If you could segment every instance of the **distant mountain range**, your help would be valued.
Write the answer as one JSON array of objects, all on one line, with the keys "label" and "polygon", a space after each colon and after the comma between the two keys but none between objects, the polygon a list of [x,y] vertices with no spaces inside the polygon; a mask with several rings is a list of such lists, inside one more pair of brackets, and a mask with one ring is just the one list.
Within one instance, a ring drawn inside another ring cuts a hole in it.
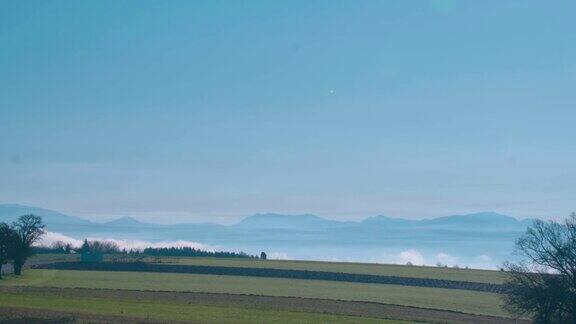
[{"label": "distant mountain range", "polygon": [[340,259],[346,258],[361,261],[369,261],[379,254],[387,254],[408,249],[415,249],[422,252],[461,255],[465,257],[486,256],[498,261],[504,260],[512,249],[514,240],[525,231],[531,220],[521,220],[508,216],[492,212],[485,212],[463,215],[457,215],[428,219],[414,220],[381,216],[370,217],[358,222],[329,220],[315,215],[307,214],[302,215],[258,214],[247,217],[234,225],[225,225],[209,223],[188,223],[169,225],[162,225],[142,222],[130,217],[122,217],[109,222],[99,223],[41,208],[11,204],[0,204],[0,222],[13,222],[19,215],[32,214],[42,216],[48,231],[60,233],[78,239],[89,237],[155,241],[170,241],[183,240],[199,242],[213,246],[256,253],[262,250],[270,251],[297,258]]},{"label": "distant mountain range", "polygon": [[417,220],[412,220],[382,216],[376,216],[365,219],[362,223],[377,226],[407,227],[418,228],[434,228],[457,229],[459,228],[468,230],[472,229],[497,230],[523,229],[533,221],[531,219],[519,220],[513,217],[500,214],[493,212],[481,212],[471,214],[447,216],[429,219]]},{"label": "distant mountain range", "polygon": [[202,227],[236,229],[240,231],[263,230],[306,231],[308,232],[347,228],[364,228],[372,231],[376,229],[438,229],[467,231],[471,230],[496,231],[523,230],[531,223],[531,219],[521,220],[493,212],[484,212],[462,215],[457,215],[417,220],[379,216],[369,217],[360,222],[330,220],[312,214],[288,215],[269,213],[251,215],[232,225],[223,225],[211,223],[187,223],[168,225],[164,225],[142,222],[132,217],[126,216],[107,222],[95,222],[78,217],[66,215],[59,212],[41,208],[12,204],[0,204],[0,222],[11,222],[17,219],[20,215],[29,214],[35,214],[41,216],[48,230],[72,235],[76,233],[70,230],[78,227],[76,231],[85,232],[108,230],[115,232],[124,230],[131,231],[135,229],[152,229],[161,230],[181,228]]}]

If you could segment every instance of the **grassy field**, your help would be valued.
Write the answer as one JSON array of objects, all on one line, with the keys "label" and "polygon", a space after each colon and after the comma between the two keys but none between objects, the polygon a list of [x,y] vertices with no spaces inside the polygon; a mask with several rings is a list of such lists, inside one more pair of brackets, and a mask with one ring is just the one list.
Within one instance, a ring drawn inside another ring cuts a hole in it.
[{"label": "grassy field", "polygon": [[[506,277],[505,273],[499,271],[468,269],[460,269],[437,267],[412,266],[381,264],[334,262],[302,261],[286,260],[265,260],[243,259],[203,258],[170,257],[162,257],[162,262],[174,264],[217,266],[244,267],[307,270],[339,272],[393,276],[423,278],[427,278],[500,284],[504,281]],[[147,260],[152,260],[152,258],[147,258]]]},{"label": "grassy field", "polygon": [[[392,276],[422,278],[477,282],[500,284],[504,282],[506,278],[506,274],[500,271],[471,269],[460,269],[439,267],[419,266],[411,266],[387,264],[360,263],[344,262],[333,262],[286,260],[231,259],[221,258],[187,257],[160,257],[161,263],[188,265],[222,266],[237,267],[266,268],[304,270],[338,272]],[[30,261],[37,262],[74,261],[79,261],[79,255],[36,255]],[[150,262],[156,261],[156,258],[150,257],[145,257],[143,261]],[[112,259],[108,255],[105,259]]]},{"label": "grassy field", "polygon": [[112,315],[119,315],[146,319],[171,320],[191,320],[204,323],[280,323],[284,322],[305,323],[375,323],[398,324],[407,322],[336,315],[299,312],[292,312],[273,310],[251,309],[232,307],[222,307],[195,305],[190,305],[182,303],[154,301],[139,301],[102,298],[92,298],[50,297],[28,294],[3,293],[0,296],[0,307],[22,307],[62,311],[85,314]]},{"label": "grassy field", "polygon": [[498,294],[459,290],[388,285],[289,279],[203,275],[156,273],[116,272],[44,270],[27,270],[22,277],[10,277],[1,284],[9,286],[55,287],[71,288],[116,289],[163,291],[182,291],[279,296],[302,297],[328,299],[362,301],[447,310],[476,314],[503,316],[507,315],[501,308],[501,300]]},{"label": "grassy field", "polygon": [[[21,277],[9,276],[0,283],[0,305],[6,312],[24,306],[47,312],[69,312],[86,316],[122,316],[127,320],[131,318],[143,318],[176,320],[192,318],[202,322],[246,322],[353,323],[379,321],[386,319],[421,320],[433,315],[442,322],[461,323],[460,319],[468,317],[469,322],[477,322],[473,316],[478,316],[481,321],[507,323],[512,322],[502,307],[501,295],[491,293],[465,290],[365,283],[222,275],[138,272],[118,272],[27,269]],[[167,264],[285,269],[337,272],[463,281],[500,284],[505,280],[505,274],[498,271],[354,263],[240,259],[168,257],[156,258],[146,257],[143,261]],[[31,264],[50,262],[77,261],[79,255],[38,255],[33,258]],[[145,294],[145,299],[134,299],[132,294]],[[239,295],[248,300],[240,303],[235,302]],[[213,303],[207,302],[210,298],[219,300]]]}]

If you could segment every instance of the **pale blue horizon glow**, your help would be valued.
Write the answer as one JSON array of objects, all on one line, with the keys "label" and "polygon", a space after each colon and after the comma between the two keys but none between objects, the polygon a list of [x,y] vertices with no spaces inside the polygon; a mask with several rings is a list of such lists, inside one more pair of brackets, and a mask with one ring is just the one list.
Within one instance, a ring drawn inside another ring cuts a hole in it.
[{"label": "pale blue horizon glow", "polygon": [[290,1],[283,4],[267,1],[124,1],[3,1],[0,5],[0,203],[20,203],[48,208],[98,220],[127,215],[154,222],[211,221],[228,223],[257,212],[310,213],[334,219],[359,219],[380,214],[412,219],[490,210],[518,217],[560,218],[576,209],[576,12],[576,2],[508,1],[397,1]]}]

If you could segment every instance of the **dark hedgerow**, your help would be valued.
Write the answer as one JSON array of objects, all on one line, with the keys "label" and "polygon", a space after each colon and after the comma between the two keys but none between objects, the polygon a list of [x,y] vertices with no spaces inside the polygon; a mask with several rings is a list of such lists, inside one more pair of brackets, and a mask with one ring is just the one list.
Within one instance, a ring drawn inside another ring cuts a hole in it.
[{"label": "dark hedgerow", "polygon": [[206,251],[189,247],[167,247],[165,248],[145,248],[141,253],[145,255],[152,256],[161,256],[184,257],[205,257],[228,258],[249,258],[256,259],[259,257],[252,255],[250,255],[244,252],[236,252],[214,251]]}]

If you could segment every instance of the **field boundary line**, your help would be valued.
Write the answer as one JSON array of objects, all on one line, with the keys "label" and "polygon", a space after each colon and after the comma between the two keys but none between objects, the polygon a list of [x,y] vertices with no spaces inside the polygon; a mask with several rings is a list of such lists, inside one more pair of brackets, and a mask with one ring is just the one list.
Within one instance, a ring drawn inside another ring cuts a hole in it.
[{"label": "field boundary line", "polygon": [[[103,295],[99,296],[89,296],[90,291],[97,291],[102,293],[113,292],[126,295],[124,297],[120,296],[120,298],[133,298],[133,296],[127,296],[132,292],[152,295],[158,293],[168,295],[213,296],[239,298],[258,298],[269,299],[292,300],[299,301],[303,304],[307,304],[306,301],[312,302],[317,301],[328,303],[338,303],[356,305],[371,305],[377,307],[386,307],[401,308],[407,310],[411,313],[415,311],[422,312],[428,312],[450,314],[455,316],[478,317],[484,320],[492,320],[489,322],[524,323],[529,323],[529,321],[512,317],[508,317],[464,312],[452,310],[387,303],[383,303],[372,301],[360,301],[340,299],[330,299],[309,297],[289,296],[276,296],[256,294],[241,294],[209,292],[180,291],[158,290],[119,289],[101,288],[85,288],[81,287],[75,288],[66,288],[45,286],[41,287],[21,286],[0,286],[0,291],[4,291],[14,293],[22,292],[35,293],[47,293],[46,289],[54,292],[69,292],[80,291],[86,293],[86,297],[99,298],[109,298]],[[346,314],[348,315],[369,318],[375,318],[372,316],[365,316],[353,314]],[[243,306],[258,309],[260,308],[251,304]],[[399,319],[396,317],[381,317],[388,319]],[[151,298],[142,298],[148,300],[156,300]],[[314,311],[302,311],[305,312],[310,312],[314,313]],[[208,302],[207,305],[215,305]]]},{"label": "field boundary line", "polygon": [[178,273],[235,276],[257,277],[316,280],[350,282],[394,285],[450,289],[454,289],[498,293],[505,293],[505,285],[497,284],[427,278],[423,278],[377,275],[321,271],[266,268],[190,265],[158,264],[153,264],[141,262],[128,262],[124,263],[116,262],[87,263],[79,262],[57,262],[33,266],[33,268],[40,269],[105,271],[142,272],[167,273]]}]

